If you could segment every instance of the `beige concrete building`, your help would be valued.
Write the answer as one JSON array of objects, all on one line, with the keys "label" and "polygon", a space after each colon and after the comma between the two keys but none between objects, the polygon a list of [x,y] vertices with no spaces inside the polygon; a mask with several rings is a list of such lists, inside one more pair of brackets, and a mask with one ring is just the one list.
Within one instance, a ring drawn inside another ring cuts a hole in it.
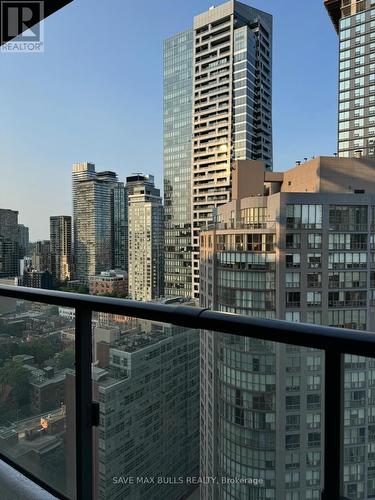
[{"label": "beige concrete building", "polygon": [[272,170],[272,118],[271,114],[272,98],[271,80],[272,76],[272,16],[264,12],[237,1],[232,0],[221,5],[214,7],[194,18],[193,95],[192,196],[192,296],[199,299],[199,231],[205,229],[212,216],[212,210],[230,201],[231,191],[231,166],[234,159],[263,160],[268,169]]},{"label": "beige concrete building", "polygon": [[[267,172],[260,163],[238,162],[234,164],[232,201],[218,209],[216,219],[208,230],[201,234],[201,305],[224,312],[373,331],[375,327],[375,160],[368,159],[320,157],[284,172]],[[201,338],[201,351],[203,355],[201,395],[202,419],[201,475],[233,475],[237,455],[241,457],[240,476],[265,478],[266,499],[320,499],[324,411],[321,393],[324,386],[324,361],[321,352],[246,339],[235,340],[228,336],[206,333]],[[373,424],[375,414],[374,361],[352,356],[345,356],[345,405],[344,496],[351,499],[372,498],[375,494],[375,481],[372,474]],[[214,486],[205,488],[204,498],[247,498],[256,493],[249,486]],[[212,410],[224,407],[224,413]],[[248,447],[249,435],[253,444]]]},{"label": "beige concrete building", "polygon": [[164,295],[164,212],[159,189],[155,188],[154,177],[150,175],[146,176],[140,174],[135,176],[138,180],[133,180],[134,176],[128,177],[126,186],[128,203],[128,260],[129,294],[133,300],[152,300]]}]

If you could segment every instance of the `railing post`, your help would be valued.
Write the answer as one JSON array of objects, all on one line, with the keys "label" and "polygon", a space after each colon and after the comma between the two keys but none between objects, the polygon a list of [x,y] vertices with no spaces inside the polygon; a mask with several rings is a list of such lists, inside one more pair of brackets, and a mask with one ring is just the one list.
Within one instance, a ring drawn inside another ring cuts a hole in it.
[{"label": "railing post", "polygon": [[324,485],[321,497],[321,500],[340,500],[342,497],[342,480],[344,427],[343,425],[344,419],[343,415],[344,409],[344,378],[343,361],[344,355],[331,348],[325,351],[325,400],[324,423]]},{"label": "railing post", "polygon": [[94,498],[93,491],[93,450],[92,427],[92,331],[92,310],[85,308],[77,307],[75,313],[75,361],[76,417],[76,500],[91,500]]}]

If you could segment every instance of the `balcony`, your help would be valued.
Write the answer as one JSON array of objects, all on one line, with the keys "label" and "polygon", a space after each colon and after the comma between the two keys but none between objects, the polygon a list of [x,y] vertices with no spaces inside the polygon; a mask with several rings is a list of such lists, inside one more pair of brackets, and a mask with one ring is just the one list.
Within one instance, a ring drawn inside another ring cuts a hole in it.
[{"label": "balcony", "polygon": [[[168,457],[175,457],[167,443],[160,439],[159,414],[163,413],[170,438],[176,441],[180,431],[196,434],[199,428],[199,412],[187,406],[176,381],[181,379],[186,394],[193,390],[192,377],[184,381],[178,363],[184,364],[188,374],[199,368],[199,336],[210,335],[224,346],[219,360],[225,362],[227,353],[243,348],[242,339],[253,339],[255,346],[278,343],[325,351],[324,421],[325,441],[321,444],[319,433],[308,434],[308,448],[322,446],[324,451],[324,488],[321,494],[321,500],[339,500],[342,469],[340,460],[343,435],[343,353],[375,358],[375,335],[364,332],[245,317],[178,305],[168,305],[156,302],[149,303],[9,286],[0,286],[0,340],[3,344],[0,388],[8,406],[0,407],[0,487],[11,491],[15,499],[21,484],[27,482],[28,498],[63,498],[84,500],[113,498],[113,493],[107,495],[103,481],[108,464],[113,461],[112,477],[129,477],[120,464],[136,464],[138,476],[148,475],[150,464],[150,450],[160,449],[157,464],[173,466]],[[92,328],[98,320],[109,321],[115,317],[126,324],[126,335],[120,336],[118,329],[96,327],[94,336]],[[55,315],[56,306],[74,309],[74,322],[66,328]],[[60,395],[52,383],[60,366],[64,366],[64,389]],[[25,404],[25,375],[33,377],[34,397]],[[254,408],[274,408],[266,393],[254,399]],[[307,408],[320,408],[320,395],[308,395]],[[287,404],[288,408],[300,409],[299,396],[291,396]],[[243,409],[235,411],[236,425],[244,425]],[[166,392],[164,399],[152,400],[162,384]],[[121,484],[117,492],[135,491],[132,484]],[[6,371],[13,362],[16,370],[6,382]],[[132,373],[137,357],[142,367],[140,373]],[[261,447],[272,449],[275,440],[271,437]],[[243,405],[241,390],[236,395],[236,407]],[[150,491],[151,485],[140,484],[138,492]],[[138,329],[141,322],[147,334],[139,335]],[[245,440],[260,445],[250,434]],[[20,322],[27,333],[24,338],[20,333]],[[55,322],[56,329],[50,332],[49,321]],[[110,377],[104,374],[109,363],[111,367]],[[203,373],[209,378],[210,369],[203,367]],[[260,366],[254,361],[253,370],[258,371]],[[51,383],[54,390],[44,392]],[[186,421],[179,419],[182,410]],[[8,320],[4,330],[4,316]],[[20,350],[14,355],[16,344]],[[5,340],[9,343],[5,351]]]}]

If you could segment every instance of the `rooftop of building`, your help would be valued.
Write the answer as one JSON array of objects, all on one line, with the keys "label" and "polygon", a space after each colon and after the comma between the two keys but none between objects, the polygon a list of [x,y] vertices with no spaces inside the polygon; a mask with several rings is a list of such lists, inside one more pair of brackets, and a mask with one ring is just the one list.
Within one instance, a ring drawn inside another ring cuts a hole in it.
[{"label": "rooftop of building", "polygon": [[320,156],[297,165],[283,172],[270,172],[266,170],[263,161],[241,160],[234,163],[232,175],[232,200],[240,200],[248,197],[272,195],[278,193],[310,193],[365,194],[375,195],[375,159],[363,157],[359,158],[348,158]]},{"label": "rooftop of building", "polygon": [[324,0],[324,4],[330,17],[335,28],[338,33],[339,30],[339,23],[341,16],[341,0]]},{"label": "rooftop of building", "polygon": [[254,21],[260,17],[271,27],[272,25],[272,15],[243,3],[236,0],[230,0],[217,6],[213,5],[204,12],[199,14],[194,17],[194,28],[196,29],[208,23],[213,22],[226,17],[235,13],[248,20],[249,21]]},{"label": "rooftop of building", "polygon": [[101,280],[117,278],[118,279],[123,279],[127,278],[127,273],[125,270],[115,269],[116,270],[112,270],[102,271],[100,274],[96,275],[90,277],[90,281]]}]

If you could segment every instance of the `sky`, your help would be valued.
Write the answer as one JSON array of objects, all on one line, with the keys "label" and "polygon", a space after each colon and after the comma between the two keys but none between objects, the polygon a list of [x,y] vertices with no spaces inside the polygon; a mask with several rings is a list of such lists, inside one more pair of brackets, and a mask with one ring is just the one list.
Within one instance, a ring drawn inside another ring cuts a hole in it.
[{"label": "sky", "polygon": [[[71,214],[71,166],[74,162],[93,161],[98,170],[115,170],[121,180],[134,171],[155,174],[157,187],[162,187],[163,166],[162,155],[162,63],[163,39],[192,26],[193,16],[221,3],[213,0],[112,0],[108,2],[93,0],[73,0],[75,1],[45,21],[45,52],[37,54],[0,53],[0,208],[19,210],[19,222],[30,227],[31,240],[49,239],[49,215]],[[333,154],[336,150],[337,110],[337,81],[338,39],[321,0],[243,0],[253,6],[274,15],[273,64],[273,112],[274,170],[286,170],[305,157]]]}]

